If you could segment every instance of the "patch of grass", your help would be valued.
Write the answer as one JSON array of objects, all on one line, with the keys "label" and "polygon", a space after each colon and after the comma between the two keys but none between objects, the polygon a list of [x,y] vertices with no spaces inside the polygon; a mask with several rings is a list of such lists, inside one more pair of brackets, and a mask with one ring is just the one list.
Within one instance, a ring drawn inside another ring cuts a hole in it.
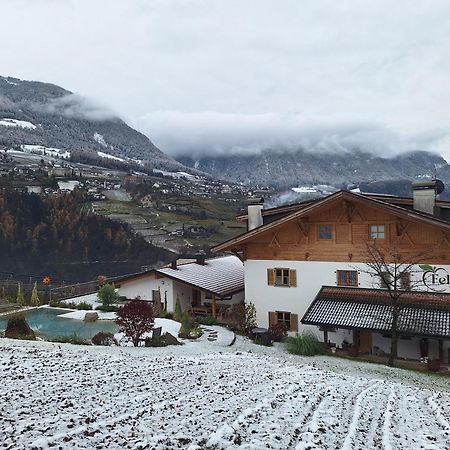
[{"label": "patch of grass", "polygon": [[113,305],[100,305],[95,308],[95,309],[100,311],[107,312],[117,312],[118,308],[117,306]]},{"label": "patch of grass", "polygon": [[80,302],[79,304],[78,302],[77,309],[80,310],[91,310],[93,309],[91,304],[84,302]]},{"label": "patch of grass", "polygon": [[297,355],[308,356],[312,356],[321,354],[325,354],[323,343],[319,341],[317,337],[311,332],[304,332],[302,335],[293,337],[287,337],[284,341],[286,349],[289,353]]},{"label": "patch of grass", "polygon": [[217,325],[218,323],[217,319],[213,316],[200,316],[196,318],[197,323],[203,325],[209,325],[209,326],[213,325]]},{"label": "patch of grass", "polygon": [[82,338],[75,333],[69,335],[55,336],[49,339],[50,342],[67,343],[78,345],[91,345],[90,342],[85,339]]},{"label": "patch of grass", "polygon": [[52,307],[65,309],[84,310],[93,310],[92,305],[85,302],[75,303],[75,302],[53,301],[48,304]]}]

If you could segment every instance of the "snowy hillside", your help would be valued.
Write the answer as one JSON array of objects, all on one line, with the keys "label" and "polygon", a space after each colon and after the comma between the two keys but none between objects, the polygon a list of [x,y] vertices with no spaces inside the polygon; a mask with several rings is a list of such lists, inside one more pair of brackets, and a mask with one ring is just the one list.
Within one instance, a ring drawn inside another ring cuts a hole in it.
[{"label": "snowy hillside", "polygon": [[1,146],[7,149],[26,144],[59,149],[69,152],[72,161],[93,164],[105,164],[109,167],[117,165],[121,166],[129,164],[133,167],[137,164],[150,169],[157,168],[164,170],[183,170],[192,171],[162,152],[145,136],[132,128],[110,111],[79,95],[52,84],[22,80],[15,78],[0,76],[0,126]]},{"label": "snowy hillside", "polygon": [[258,352],[260,347],[246,343],[241,337],[235,346],[213,352],[195,343],[173,348],[122,348],[78,347],[65,344],[30,343],[0,339],[0,374],[2,381],[0,411],[0,440],[5,448],[150,449],[292,449],[444,449],[450,447],[450,394],[444,391],[447,380],[413,373],[410,382],[401,381],[410,372],[344,361],[340,370],[332,371],[319,367],[333,365],[332,358],[292,358],[275,349],[267,349],[274,354],[247,353],[246,347]]},{"label": "snowy hillside", "polygon": [[4,119],[0,119],[0,126],[17,127],[33,129],[36,129],[36,126],[30,122],[26,121],[13,119],[9,118],[2,118]]}]

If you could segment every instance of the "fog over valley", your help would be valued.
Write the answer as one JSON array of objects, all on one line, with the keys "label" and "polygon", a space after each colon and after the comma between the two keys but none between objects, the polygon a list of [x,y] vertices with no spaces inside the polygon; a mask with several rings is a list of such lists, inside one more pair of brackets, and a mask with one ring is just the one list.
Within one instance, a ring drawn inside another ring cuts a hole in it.
[{"label": "fog over valley", "polygon": [[[135,1],[126,3],[114,0],[56,2],[49,0],[10,2],[2,0],[0,4],[4,20],[0,33],[3,43],[14,37],[14,44],[0,48],[0,74],[54,83],[89,99],[89,104],[64,105],[65,114],[87,113],[91,119],[109,117],[109,109],[146,135],[162,150],[172,156],[188,155],[196,158],[203,155],[255,154],[267,148],[275,151],[301,148],[306,150],[339,152],[357,149],[385,156],[413,150],[431,150],[449,158],[449,109],[450,99],[448,51],[448,31],[450,27],[450,5],[445,1],[419,2],[382,0],[377,2],[328,1],[308,2],[286,1],[276,6],[269,0],[215,2],[196,0]],[[48,107],[56,111],[62,105],[59,100]],[[104,105],[99,111],[94,102]],[[44,22],[53,26],[42,28]]]}]

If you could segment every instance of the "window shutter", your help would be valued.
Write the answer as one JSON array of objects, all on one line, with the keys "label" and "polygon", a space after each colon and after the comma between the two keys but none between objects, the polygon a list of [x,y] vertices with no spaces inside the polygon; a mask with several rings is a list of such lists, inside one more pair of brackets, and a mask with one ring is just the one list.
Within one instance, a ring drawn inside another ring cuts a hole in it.
[{"label": "window shutter", "polygon": [[277,323],[277,319],[276,312],[270,312],[268,313],[269,317],[269,328],[271,325],[275,325]]},{"label": "window shutter", "polygon": [[267,269],[267,284],[272,286],[276,283],[274,283],[275,278],[274,275],[274,269]]},{"label": "window shutter", "polygon": [[298,330],[298,314],[292,314],[291,312],[291,327],[290,331],[294,331],[297,332]]},{"label": "window shutter", "polygon": [[297,281],[296,270],[294,269],[290,269],[289,272],[289,285],[292,287],[296,287],[297,285]]}]

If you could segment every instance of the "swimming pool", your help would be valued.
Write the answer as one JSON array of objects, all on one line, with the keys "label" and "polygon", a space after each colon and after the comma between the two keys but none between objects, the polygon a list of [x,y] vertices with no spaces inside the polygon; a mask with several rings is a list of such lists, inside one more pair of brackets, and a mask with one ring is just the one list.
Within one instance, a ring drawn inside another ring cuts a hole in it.
[{"label": "swimming pool", "polygon": [[[81,320],[57,317],[58,315],[69,312],[71,310],[55,308],[50,308],[44,307],[26,311],[22,313],[25,317],[28,323],[38,336],[47,337],[51,338],[57,336],[67,336],[75,334],[80,337],[86,339],[90,339],[96,334],[101,331],[105,332],[116,333],[118,329],[117,325],[112,320],[100,320],[93,322],[86,323]],[[0,330],[5,330],[8,319],[12,314],[9,314],[4,316],[0,316]]]}]

